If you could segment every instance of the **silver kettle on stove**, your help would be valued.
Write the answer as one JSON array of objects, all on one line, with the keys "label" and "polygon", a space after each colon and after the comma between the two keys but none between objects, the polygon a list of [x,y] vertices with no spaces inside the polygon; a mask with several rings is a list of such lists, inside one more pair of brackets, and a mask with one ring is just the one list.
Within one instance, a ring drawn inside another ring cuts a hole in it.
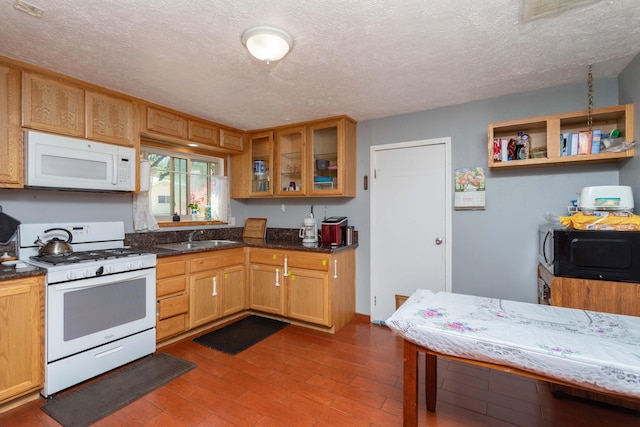
[{"label": "silver kettle on stove", "polygon": [[39,255],[68,255],[74,252],[71,245],[72,239],[72,234],[68,230],[61,228],[50,228],[52,229],[45,230],[44,233],[48,233],[57,230],[62,231],[66,233],[68,237],[65,241],[55,237],[45,243],[38,237],[34,244],[38,245],[39,247],[38,251]]}]

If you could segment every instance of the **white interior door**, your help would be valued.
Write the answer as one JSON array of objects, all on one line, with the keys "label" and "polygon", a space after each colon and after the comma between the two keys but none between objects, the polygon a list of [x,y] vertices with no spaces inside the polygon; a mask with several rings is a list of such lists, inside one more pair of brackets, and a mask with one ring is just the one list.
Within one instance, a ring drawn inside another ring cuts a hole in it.
[{"label": "white interior door", "polygon": [[446,291],[451,291],[451,249],[449,244],[451,229],[451,201],[450,138],[437,139],[376,146],[371,147],[371,248],[371,321],[382,324],[395,310],[395,295],[410,295],[418,288]]}]

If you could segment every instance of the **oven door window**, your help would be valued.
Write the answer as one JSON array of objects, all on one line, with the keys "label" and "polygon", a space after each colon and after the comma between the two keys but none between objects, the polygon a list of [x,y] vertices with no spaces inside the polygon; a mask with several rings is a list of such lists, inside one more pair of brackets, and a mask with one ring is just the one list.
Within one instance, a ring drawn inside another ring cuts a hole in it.
[{"label": "oven door window", "polygon": [[106,285],[86,288],[64,293],[64,309],[63,338],[65,342],[123,325],[145,318],[147,308],[146,295],[147,289],[145,277]]}]

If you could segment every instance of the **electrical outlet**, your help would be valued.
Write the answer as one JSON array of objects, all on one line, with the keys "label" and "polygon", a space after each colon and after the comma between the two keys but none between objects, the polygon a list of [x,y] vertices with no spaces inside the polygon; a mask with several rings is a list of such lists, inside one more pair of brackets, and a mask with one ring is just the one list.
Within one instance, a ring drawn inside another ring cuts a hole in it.
[{"label": "electrical outlet", "polygon": [[285,212],[285,204],[281,204],[281,212]]}]

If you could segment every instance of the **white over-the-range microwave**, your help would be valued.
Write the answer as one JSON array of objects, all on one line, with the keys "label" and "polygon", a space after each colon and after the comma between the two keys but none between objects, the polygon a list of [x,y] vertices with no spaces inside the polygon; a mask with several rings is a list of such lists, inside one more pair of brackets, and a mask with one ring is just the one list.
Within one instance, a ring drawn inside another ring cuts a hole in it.
[{"label": "white over-the-range microwave", "polygon": [[25,187],[37,188],[75,189],[90,191],[134,191],[136,180],[136,153],[134,148],[118,146],[81,139],[33,131],[25,131],[24,137],[25,149]]}]

